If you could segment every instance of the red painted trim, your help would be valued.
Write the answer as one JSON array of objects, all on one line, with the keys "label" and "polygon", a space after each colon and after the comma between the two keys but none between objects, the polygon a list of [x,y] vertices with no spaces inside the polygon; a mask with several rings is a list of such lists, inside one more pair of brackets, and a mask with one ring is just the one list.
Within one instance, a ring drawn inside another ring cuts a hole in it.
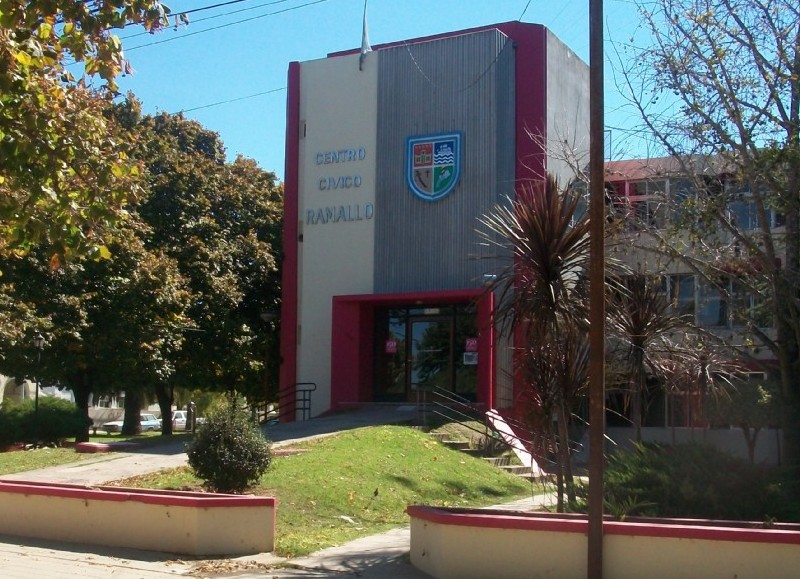
[{"label": "red painted trim", "polygon": [[74,447],[77,453],[89,453],[110,452],[131,450],[140,446],[138,443],[132,442],[113,442],[109,443],[91,442],[82,442],[74,444]]},{"label": "red painted trim", "polygon": [[[688,539],[715,541],[800,545],[800,530],[739,528],[728,526],[716,526],[713,521],[707,521],[705,526],[694,524],[680,524],[680,520],[663,519],[658,523],[651,522],[607,521],[603,524],[604,534],[609,535]],[[410,517],[445,525],[500,529],[513,529],[533,531],[580,533],[584,534],[588,532],[588,523],[584,515],[570,516],[547,513],[504,513],[497,511],[485,511],[474,509],[446,509],[415,505],[411,505],[405,510]]]},{"label": "red painted trim", "polygon": [[[300,65],[297,61],[289,64],[288,76],[284,194],[284,214],[282,276],[281,331],[280,345],[281,359],[279,385],[279,391],[282,396],[293,390],[297,380],[297,337],[298,315],[298,281],[299,263],[298,259],[299,213],[299,148],[300,126]],[[294,417],[286,417],[290,422]]]},{"label": "red painted trim", "polygon": [[494,293],[485,291],[480,297],[478,303],[476,325],[478,329],[478,368],[477,401],[484,404],[486,409],[495,408],[496,362],[495,350],[496,342],[496,335],[493,316],[495,304]]},{"label": "red painted trim", "polygon": [[521,25],[517,23],[509,23],[498,28],[514,40],[516,49],[515,60],[515,128],[516,162],[515,176],[518,187],[527,182],[544,180],[546,155],[541,145],[529,135],[547,140],[546,110],[547,106],[547,29],[539,25]]},{"label": "red painted trim", "polygon": [[334,305],[339,301],[369,303],[380,305],[413,304],[418,302],[420,306],[431,303],[454,303],[473,300],[478,298],[485,292],[480,289],[462,289],[456,290],[413,292],[386,294],[359,294],[333,297]]},{"label": "red painted trim", "polygon": [[276,507],[276,501],[274,497],[201,493],[196,492],[153,489],[141,489],[121,487],[94,487],[90,488],[77,485],[44,483],[24,481],[0,481],[0,492],[4,493],[74,499],[119,502],[133,501],[148,504],[200,508],[231,507],[250,507],[259,506]]},{"label": "red painted trim", "polygon": [[364,294],[344,296],[334,296],[332,300],[331,395],[331,409],[335,410],[359,403],[372,402],[372,373],[374,349],[374,312],[376,307],[415,304],[420,305],[477,302],[477,324],[479,331],[479,361],[485,359],[486,363],[479,362],[477,393],[478,403],[484,404],[488,408],[493,406],[495,385],[494,328],[492,324],[493,296],[481,289],[462,289],[458,290],[400,293],[390,294]]}]

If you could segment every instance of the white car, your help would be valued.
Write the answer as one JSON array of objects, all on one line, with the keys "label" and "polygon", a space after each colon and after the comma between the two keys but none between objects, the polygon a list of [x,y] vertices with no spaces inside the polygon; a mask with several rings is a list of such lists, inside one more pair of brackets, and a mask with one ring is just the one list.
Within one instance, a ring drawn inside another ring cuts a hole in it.
[{"label": "white car", "polygon": [[[172,412],[172,427],[173,431],[192,429],[187,423],[188,417],[188,411],[184,410],[176,410]],[[203,418],[197,416],[196,421],[196,425],[200,426],[199,425],[203,423]]]},{"label": "white car", "polygon": [[[152,414],[141,414],[140,416],[141,432],[156,431],[161,429],[161,422]],[[121,432],[123,425],[123,420],[116,420],[103,424],[101,429],[106,431],[108,433]]]}]

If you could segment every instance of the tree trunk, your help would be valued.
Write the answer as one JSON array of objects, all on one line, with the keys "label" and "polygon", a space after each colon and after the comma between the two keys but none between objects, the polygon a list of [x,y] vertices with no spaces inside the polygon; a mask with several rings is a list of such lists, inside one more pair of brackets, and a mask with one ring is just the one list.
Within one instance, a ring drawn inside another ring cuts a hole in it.
[{"label": "tree trunk", "polygon": [[760,429],[758,428],[751,428],[746,425],[741,425],[740,428],[741,428],[747,445],[748,453],[748,457],[752,465],[755,464],[755,454],[757,439]]},{"label": "tree trunk", "polygon": [[141,433],[140,411],[141,409],[141,393],[130,390],[126,392],[124,407],[124,421],[122,430],[122,434],[127,435],[135,435]]},{"label": "tree trunk", "polygon": [[164,384],[160,382],[155,385],[155,391],[161,413],[162,421],[161,419],[162,425],[161,434],[167,436],[173,434],[172,425],[172,407],[174,399],[172,389],[168,387]]},{"label": "tree trunk", "polygon": [[631,397],[630,401],[631,415],[631,421],[635,431],[635,439],[637,443],[642,442],[642,386],[641,381],[638,376],[635,380],[630,381]]},{"label": "tree trunk", "polygon": [[558,434],[559,442],[558,448],[559,460],[559,472],[563,474],[563,485],[566,491],[568,505],[574,505],[576,499],[574,481],[572,474],[571,458],[568,422],[567,423],[568,415],[563,400],[559,406]]},{"label": "tree trunk", "polygon": [[793,330],[792,323],[785,318],[789,313],[779,306],[776,323],[779,346],[778,356],[780,365],[782,414],[781,424],[783,431],[783,446],[785,462],[790,466],[800,466],[800,420],[798,420],[798,411],[800,411],[800,377],[798,365],[798,344],[794,339],[796,335]]},{"label": "tree trunk", "polygon": [[[87,420],[87,424],[91,422],[89,415],[89,400],[92,390],[85,372],[80,372],[74,378],[71,385],[76,406],[83,412]],[[75,442],[88,442],[89,438],[88,428],[75,438]]]}]

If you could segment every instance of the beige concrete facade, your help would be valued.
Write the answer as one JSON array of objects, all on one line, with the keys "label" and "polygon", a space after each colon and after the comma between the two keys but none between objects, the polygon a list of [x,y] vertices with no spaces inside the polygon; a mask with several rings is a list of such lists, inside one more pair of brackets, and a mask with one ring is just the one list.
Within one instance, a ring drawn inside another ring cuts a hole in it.
[{"label": "beige concrete facade", "polygon": [[300,68],[299,206],[298,211],[300,236],[298,261],[299,297],[298,344],[297,377],[299,382],[313,382],[320,386],[315,395],[313,409],[322,411],[330,406],[331,303],[334,295],[371,293],[373,289],[373,263],[376,175],[377,63],[368,57],[359,67],[359,54],[301,63]]},{"label": "beige concrete facade", "polygon": [[275,538],[275,500],[267,497],[225,495],[102,487],[90,488],[69,485],[0,481],[0,534],[60,541],[89,543],[95,545],[131,548],[189,555],[215,555],[250,554],[273,551]]},{"label": "beige concrete facade", "polygon": [[[507,579],[541,577],[578,578],[587,577],[587,524],[585,519],[568,515],[560,518],[551,514],[511,514],[416,507],[408,507],[411,518],[411,562],[419,569],[438,579],[464,579],[502,576]],[[640,522],[609,521],[604,524],[603,576],[619,579],[638,579],[642,577],[656,577],[666,579],[736,577],[740,579],[795,578],[800,567],[800,532],[796,527],[759,529],[708,524],[683,524],[677,520]]]}]

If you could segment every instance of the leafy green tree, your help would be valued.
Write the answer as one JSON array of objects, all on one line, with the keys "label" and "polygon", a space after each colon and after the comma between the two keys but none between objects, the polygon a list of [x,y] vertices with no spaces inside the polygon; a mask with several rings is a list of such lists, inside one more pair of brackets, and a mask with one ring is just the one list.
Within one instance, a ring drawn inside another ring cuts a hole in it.
[{"label": "leafy green tree", "polygon": [[[114,78],[127,68],[120,41],[111,31],[129,24],[139,24],[152,31],[166,23],[167,9],[156,0],[0,0],[0,193],[0,249],[1,253],[28,251],[34,243],[46,242],[51,250],[50,261],[54,268],[75,255],[107,256],[105,226],[120,221],[124,205],[138,195],[139,168],[126,153],[124,136],[104,114],[115,87]],[[104,88],[94,90],[85,78],[75,79],[65,66],[73,61],[81,63],[87,76],[99,76]]]},{"label": "leafy green tree", "polygon": [[[139,433],[139,412],[146,402],[153,397],[155,384],[168,382],[175,371],[174,358],[183,345],[183,333],[174,329],[185,324],[191,295],[175,261],[158,250],[145,248],[141,238],[144,233],[129,232],[128,244],[124,247],[114,246],[116,256],[111,260],[87,264],[90,276],[97,281],[99,287],[94,296],[90,319],[92,323],[90,335],[97,381],[116,392],[125,391],[125,416],[122,433],[127,434]],[[168,424],[165,428],[170,432],[171,421],[167,420]],[[166,409],[165,417],[170,418],[169,409]]]},{"label": "leafy green tree", "polygon": [[[6,260],[2,286],[3,294],[28,305],[24,312],[33,311],[38,322],[23,342],[4,335],[0,344],[5,355],[0,361],[3,373],[12,375],[37,373],[43,379],[72,390],[78,407],[87,415],[90,395],[126,390],[126,400],[132,400],[123,431],[131,434],[139,429],[138,404],[148,392],[153,376],[170,375],[174,370],[171,364],[171,354],[180,347],[181,336],[167,333],[163,328],[182,320],[189,296],[175,263],[165,256],[145,248],[131,218],[128,230],[120,231],[111,247],[115,257],[109,260],[74,262],[55,270],[48,266],[48,246],[38,247],[23,257]],[[41,359],[41,368],[35,367],[31,336],[36,328],[45,335],[46,343]],[[18,308],[11,302],[8,315],[18,317]]]},{"label": "leafy green tree", "polygon": [[[280,291],[278,272],[282,207],[282,192],[274,174],[260,169],[255,162],[240,156],[232,164],[225,161],[223,145],[218,135],[179,115],[138,116],[136,102],[130,99],[121,112],[128,127],[140,136],[136,156],[143,161],[148,171],[147,194],[136,210],[152,230],[146,239],[148,247],[162,251],[176,261],[192,295],[182,348],[174,357],[175,373],[172,382],[185,388],[239,391],[251,399],[264,399],[264,362],[268,328],[260,314],[278,309]],[[172,403],[172,390],[163,382],[157,382],[160,403]]]},{"label": "leafy green tree", "polygon": [[108,246],[112,259],[68,262],[56,270],[48,260],[54,248],[44,242],[23,256],[4,259],[3,295],[10,297],[0,315],[23,322],[27,333],[11,332],[0,337],[0,345],[7,356],[0,363],[7,374],[30,373],[34,353],[29,341],[36,328],[48,338],[41,375],[74,391],[78,405],[86,411],[90,394],[126,391],[125,433],[135,432],[139,427],[138,413],[142,404],[156,396],[161,407],[166,435],[171,432],[170,416],[175,387],[229,390],[238,387],[252,396],[263,397],[263,365],[266,333],[261,313],[276,310],[279,293],[276,256],[280,246],[281,191],[273,174],[262,171],[254,162],[241,158],[232,163],[225,162],[223,146],[217,135],[179,116],[141,117],[137,103],[131,99],[110,115],[128,132],[140,139],[133,153],[145,171],[147,197],[126,207],[127,218]]},{"label": "leafy green tree", "polygon": [[741,429],[747,446],[749,461],[755,465],[755,452],[759,433],[762,429],[779,424],[780,416],[776,393],[779,386],[766,380],[742,379],[734,382],[731,387],[721,396],[714,397],[710,402],[708,413],[709,417],[713,424],[722,425],[731,425]]},{"label": "leafy green tree", "polygon": [[[657,250],[687,262],[734,305],[743,294],[747,298],[733,315],[745,321],[738,343],[768,349],[777,361],[787,458],[794,464],[800,462],[800,248],[800,41],[800,7],[794,0],[661,0],[638,3],[651,42],[633,51],[623,72],[633,103],[656,142],[676,163],[672,170],[686,175],[694,195],[681,200],[680,235],[663,236]],[[732,295],[729,280],[733,279],[740,295]]]}]

